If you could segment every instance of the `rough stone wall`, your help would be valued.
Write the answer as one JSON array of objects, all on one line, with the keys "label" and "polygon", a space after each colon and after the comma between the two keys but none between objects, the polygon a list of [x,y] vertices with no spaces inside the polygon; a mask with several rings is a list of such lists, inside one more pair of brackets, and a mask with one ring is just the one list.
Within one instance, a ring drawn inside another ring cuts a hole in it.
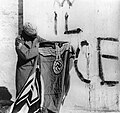
[{"label": "rough stone wall", "polygon": [[[101,80],[99,75],[103,75],[99,71],[101,69],[99,59],[98,37],[103,38],[99,46],[101,47],[100,54],[104,79],[111,81],[120,81],[119,72],[120,68],[119,61],[119,46],[120,16],[119,12],[120,6],[120,1],[118,0],[66,0],[62,5],[62,0],[25,0],[23,6],[23,13],[19,6],[21,6],[22,0],[0,0],[0,64],[1,62],[0,69],[0,87],[6,87],[12,96],[13,101],[15,97],[15,67],[17,59],[14,46],[14,40],[18,33],[18,29],[21,29],[21,24],[22,26],[23,21],[29,21],[37,25],[40,36],[49,40],[66,40],[70,41],[72,45],[76,48],[79,42],[84,41],[82,40],[87,40],[89,44],[89,47],[85,47],[81,48],[81,52],[78,59],[79,59],[78,65],[79,69],[83,74],[85,78],[89,78],[92,84],[88,85],[80,81],[76,74],[76,73],[73,67],[70,73],[71,75],[71,85],[69,93],[61,110],[61,113],[80,113],[80,109],[83,110],[81,113],[87,112],[116,112],[120,110],[119,103],[119,84],[112,87],[110,87],[107,85],[101,85]],[[80,34],[75,34],[65,35],[64,33],[66,28],[65,25],[65,16],[67,12],[68,16],[68,30],[75,29],[79,27],[84,31]],[[57,15],[57,32],[56,34],[55,27],[55,11]],[[71,7],[67,1],[74,1]],[[108,40],[103,39],[109,37]],[[90,54],[88,56],[87,50]]]},{"label": "rough stone wall", "polygon": [[17,36],[18,32],[18,1],[16,0],[0,0],[0,87],[5,86],[11,94],[12,95],[12,99],[14,100],[15,94],[15,72],[16,56],[14,44],[15,38]]},{"label": "rough stone wall", "polygon": [[[81,41],[85,40],[89,43],[89,47],[84,46],[81,50],[79,57],[78,65],[79,69],[85,78],[89,78],[92,84],[88,85],[80,81],[73,67],[70,73],[71,75],[71,85],[69,93],[62,108],[61,112],[68,113],[77,113],[80,109],[87,110],[87,112],[93,111],[100,112],[115,112],[119,111],[119,84],[112,87],[106,84],[102,85],[101,79],[109,81],[120,81],[119,72],[119,41],[120,21],[119,23],[120,17],[119,13],[120,5],[120,0],[40,0],[42,1],[36,0],[37,1],[31,0],[31,3],[27,0],[24,3],[24,22],[29,21],[37,25],[38,29],[38,32],[40,36],[49,40],[66,40],[70,41],[72,45],[76,48]],[[75,29],[80,27],[84,31],[80,34],[72,34],[66,35],[64,33],[66,29],[71,30]],[[68,27],[65,26],[65,15],[68,14]],[[34,14],[32,11],[34,8]]]}]

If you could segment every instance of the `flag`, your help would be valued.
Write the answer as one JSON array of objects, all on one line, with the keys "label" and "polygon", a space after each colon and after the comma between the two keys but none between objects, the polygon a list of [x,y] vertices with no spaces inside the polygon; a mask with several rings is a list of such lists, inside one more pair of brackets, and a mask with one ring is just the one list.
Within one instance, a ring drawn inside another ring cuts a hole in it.
[{"label": "flag", "polygon": [[11,108],[11,112],[9,113],[41,113],[41,107],[42,109],[43,107],[42,112],[59,112],[61,105],[62,105],[65,98],[66,97],[69,90],[70,82],[70,77],[69,72],[72,67],[72,63],[73,57],[72,57],[74,53],[71,45],[69,44],[71,43],[65,42],[56,41],[54,42],[47,42],[39,44],[42,46],[39,49],[40,56],[39,54],[40,62],[40,70],[38,67],[36,70],[28,79],[14,103]]},{"label": "flag", "polygon": [[58,113],[61,107],[69,90],[70,82],[70,77],[69,72],[72,67],[72,65],[73,57],[72,57],[74,53],[72,47],[69,42],[58,41],[54,41],[50,42],[51,41],[43,43],[40,44],[41,48],[39,48],[40,53],[41,67],[41,74],[43,78],[44,82],[44,107],[43,105],[44,111],[46,113]]},{"label": "flag", "polygon": [[41,79],[42,76],[40,76],[40,72],[39,68],[36,68],[36,71],[30,76],[22,89],[11,108],[10,113],[40,113],[42,105],[42,99],[41,95],[42,93],[41,89],[42,91],[41,81],[42,77]]}]

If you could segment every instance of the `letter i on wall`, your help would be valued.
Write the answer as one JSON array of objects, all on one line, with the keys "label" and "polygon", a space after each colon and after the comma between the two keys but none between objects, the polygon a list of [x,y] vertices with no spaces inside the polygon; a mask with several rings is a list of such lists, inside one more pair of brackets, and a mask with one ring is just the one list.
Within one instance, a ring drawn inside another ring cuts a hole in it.
[{"label": "letter i on wall", "polygon": [[54,30],[56,36],[57,34],[57,14],[55,10],[54,12],[55,15],[54,20]]}]

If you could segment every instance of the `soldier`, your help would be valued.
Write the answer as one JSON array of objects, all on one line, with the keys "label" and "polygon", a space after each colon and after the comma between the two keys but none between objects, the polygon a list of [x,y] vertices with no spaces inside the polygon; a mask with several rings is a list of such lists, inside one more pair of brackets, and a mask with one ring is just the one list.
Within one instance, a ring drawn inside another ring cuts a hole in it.
[{"label": "soldier", "polygon": [[46,40],[42,38],[37,35],[37,31],[36,27],[35,27],[30,23],[28,22],[27,21],[23,27],[23,29],[21,35],[18,36],[15,41],[15,48],[17,53],[18,59],[16,69],[16,97],[17,97],[21,89],[25,83],[27,79],[30,75],[30,74],[33,69],[35,65],[35,60],[36,58],[39,54],[39,49],[38,51],[39,45],[39,43],[44,41]]}]

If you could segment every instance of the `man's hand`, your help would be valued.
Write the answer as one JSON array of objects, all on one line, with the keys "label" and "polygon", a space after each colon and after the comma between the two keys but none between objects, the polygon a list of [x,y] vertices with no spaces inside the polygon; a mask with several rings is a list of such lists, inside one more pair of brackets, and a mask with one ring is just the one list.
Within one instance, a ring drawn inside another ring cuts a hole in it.
[{"label": "man's hand", "polygon": [[39,48],[39,43],[37,43],[35,47]]},{"label": "man's hand", "polygon": [[20,37],[19,35],[15,40],[15,46],[20,49],[22,47],[23,43],[23,42]]},{"label": "man's hand", "polygon": [[22,43],[19,43],[18,48],[20,49],[22,47]]}]

